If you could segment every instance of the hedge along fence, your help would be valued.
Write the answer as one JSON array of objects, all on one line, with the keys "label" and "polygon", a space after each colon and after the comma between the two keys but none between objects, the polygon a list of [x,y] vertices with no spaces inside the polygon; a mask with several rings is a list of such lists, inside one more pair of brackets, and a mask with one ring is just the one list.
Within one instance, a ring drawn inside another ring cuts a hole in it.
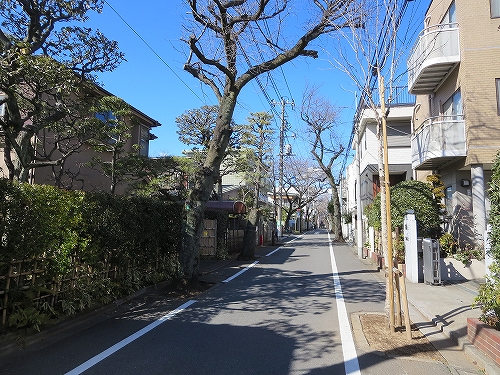
[{"label": "hedge along fence", "polygon": [[101,193],[86,193],[60,190],[49,186],[16,185],[0,179],[0,305],[2,327],[22,327],[39,329],[41,325],[62,314],[71,314],[99,303],[106,303],[139,289],[145,285],[173,278],[178,268],[177,263],[182,221],[182,206],[146,198],[117,196]]}]

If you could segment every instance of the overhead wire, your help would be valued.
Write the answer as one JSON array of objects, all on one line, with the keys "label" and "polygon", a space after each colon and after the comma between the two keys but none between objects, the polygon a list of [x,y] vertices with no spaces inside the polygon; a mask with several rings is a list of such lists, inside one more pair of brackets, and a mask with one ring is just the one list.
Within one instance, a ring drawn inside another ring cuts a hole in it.
[{"label": "overhead wire", "polygon": [[[205,103],[206,99],[201,98],[177,73],[168,63],[164,58],[159,55],[156,51],[140,33],[130,24],[129,24],[116,8],[112,6],[108,0],[104,0],[104,2],[119,18],[147,47],[176,77],[180,82],[202,102]],[[279,119],[281,114],[277,112],[272,99],[267,92],[259,76],[254,79],[272,111]],[[282,98],[280,91],[271,73],[267,71],[268,78],[278,98]],[[293,101],[293,96],[284,72],[283,67],[279,67],[282,75],[288,92]],[[240,42],[238,39],[238,44],[249,67],[253,66],[246,52],[242,47]],[[262,60],[264,61],[263,53],[257,44],[257,49]],[[269,27],[266,20],[265,26],[269,31]],[[252,35],[255,39],[255,36],[252,29],[251,30]],[[244,107],[241,103],[237,103],[241,106]]]},{"label": "overhead wire", "polygon": [[142,36],[130,25],[112,5],[106,0],[103,2],[110,7],[113,11],[124,23],[148,48],[170,71],[175,75],[177,79],[197,97],[201,102],[205,103],[206,101],[199,96],[177,73],[168,63],[164,60]]},{"label": "overhead wire", "polygon": [[[382,36],[385,38],[390,29],[390,22],[389,11],[387,8],[386,11],[383,22],[383,28],[384,32],[379,33],[377,45],[380,47],[375,52],[371,60],[369,70],[378,62],[382,53],[386,53],[388,48],[390,48],[390,44],[380,43]],[[356,131],[357,124],[361,115],[360,106],[365,102],[367,93],[363,91],[360,96],[360,100],[356,104],[357,109],[353,121],[353,125],[349,141],[347,150],[351,149]],[[396,16],[396,21],[394,25],[396,34],[398,32],[401,21],[405,14],[408,4],[411,0],[405,0]],[[339,178],[340,179],[346,168],[347,160],[349,157],[349,152],[346,152],[340,169]],[[376,81],[372,82],[374,79],[374,75],[370,75],[366,86],[371,92],[375,87]]]}]

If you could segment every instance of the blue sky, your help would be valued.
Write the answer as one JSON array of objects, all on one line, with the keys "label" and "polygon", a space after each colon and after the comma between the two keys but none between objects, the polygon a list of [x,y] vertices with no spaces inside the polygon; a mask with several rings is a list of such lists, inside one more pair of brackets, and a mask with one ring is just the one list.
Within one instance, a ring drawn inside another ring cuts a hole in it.
[{"label": "blue sky", "polygon": [[[154,1],[107,0],[102,14],[91,13],[87,26],[100,30],[110,39],[117,40],[126,60],[113,72],[104,73],[99,76],[99,81],[104,88],[161,123],[161,127],[155,128],[153,132],[158,138],[150,143],[150,156],[171,155],[181,155],[182,150],[189,148],[177,139],[175,119],[187,110],[209,105],[216,104],[210,89],[203,86],[182,69],[185,59],[186,46],[180,39],[184,35],[183,24],[188,17],[187,9],[182,0]],[[295,110],[287,107],[288,120],[292,128],[288,134],[287,143],[292,144],[294,154],[306,157],[309,151],[303,142],[303,125],[300,120],[300,102],[306,86],[319,86],[320,94],[341,109],[339,136],[347,141],[351,131],[354,112],[356,87],[345,74],[332,67],[328,56],[321,49],[333,48],[334,42],[329,37],[324,37],[317,43],[321,45],[319,59],[301,58],[292,61],[272,74],[278,88],[278,93],[269,85],[266,76],[261,76],[261,82],[266,86],[269,97],[279,102],[281,96],[296,102]],[[251,112],[271,111],[271,107],[255,82],[245,87],[239,98],[234,120],[242,124]],[[279,119],[275,119],[276,129]]]}]

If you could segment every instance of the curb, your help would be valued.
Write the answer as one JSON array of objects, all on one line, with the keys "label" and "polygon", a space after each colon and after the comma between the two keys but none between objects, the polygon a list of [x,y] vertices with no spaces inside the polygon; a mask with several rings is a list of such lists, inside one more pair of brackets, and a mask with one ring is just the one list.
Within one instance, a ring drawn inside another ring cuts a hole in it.
[{"label": "curb", "polygon": [[447,337],[451,339],[458,347],[461,350],[479,367],[483,369],[487,375],[500,375],[500,370],[496,364],[488,357],[484,354],[471,343],[467,340],[466,336],[460,335],[457,331],[449,329],[449,328],[434,317],[424,309],[420,307],[418,307],[416,302],[410,298],[408,298],[408,302],[423,316],[437,328]]},{"label": "curb", "polygon": [[[408,302],[412,308],[416,310],[435,327],[448,338],[452,340],[465,355],[479,367],[484,370],[486,375],[500,375],[500,370],[493,361],[467,340],[466,335],[461,335],[454,330],[452,330],[442,322],[435,316],[418,305],[418,301],[413,300],[408,293]],[[374,267],[373,261],[369,258],[361,259],[364,263]],[[379,276],[383,271],[379,270]]]},{"label": "curb", "polygon": [[153,285],[147,286],[130,295],[91,310],[82,312],[73,316],[66,317],[66,319],[51,326],[42,331],[31,334],[18,340],[15,338],[6,340],[0,347],[0,358],[13,354],[17,352],[21,354],[25,353],[24,350],[33,345],[40,344],[45,341],[48,346],[54,339],[54,337],[67,337],[74,332],[75,327],[80,327],[80,330],[87,328],[107,319],[106,315],[130,301],[142,295],[157,289],[160,289],[169,284],[170,280]]}]

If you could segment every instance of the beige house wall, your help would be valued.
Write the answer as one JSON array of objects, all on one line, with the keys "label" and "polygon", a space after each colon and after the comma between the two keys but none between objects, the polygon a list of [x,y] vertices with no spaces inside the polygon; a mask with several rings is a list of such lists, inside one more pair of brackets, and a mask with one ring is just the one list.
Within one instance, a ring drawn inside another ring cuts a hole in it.
[{"label": "beige house wall", "polygon": [[[89,145],[84,145],[75,153],[67,158],[64,167],[72,174],[63,179],[62,183],[63,187],[74,190],[110,192],[111,180],[96,170],[91,168],[86,164],[91,161],[93,157],[98,156],[107,161],[111,161],[111,155],[104,153],[98,153],[92,149]],[[143,148],[140,153],[147,156],[149,151],[149,140],[154,138],[150,138],[150,130],[155,127],[160,125],[158,122],[136,109],[132,107],[132,115],[136,124],[132,127],[130,136],[125,147],[125,152],[133,151],[133,146],[142,144]],[[34,168],[30,173],[30,183],[41,184],[54,185],[55,181],[51,166],[44,167]],[[8,170],[4,161],[3,154],[3,142],[0,141],[0,178],[8,178]],[[125,194],[128,186],[125,182],[117,185],[115,189],[115,194]],[[112,94],[98,87],[97,90],[102,91],[102,95],[112,95]],[[45,142],[51,143],[49,133],[45,138]],[[51,160],[56,160],[59,156],[56,152]],[[42,142],[39,137],[38,142]],[[141,127],[143,130],[141,134]]]},{"label": "beige house wall", "polygon": [[[94,157],[98,156],[106,161],[111,161],[111,155],[106,153],[97,153],[88,145],[83,145],[79,151],[68,158],[65,163],[65,169],[72,174],[64,178],[61,184],[66,188],[74,190],[110,192],[111,180],[95,169],[87,165]],[[54,180],[51,167],[44,167],[40,168],[35,168],[32,172],[31,183],[54,185]],[[124,148],[125,152],[129,152],[133,151],[133,145],[139,144],[140,126],[146,126],[149,130],[149,126],[143,125],[136,125],[131,130],[131,136]],[[115,190],[115,194],[125,194],[127,189],[127,184],[121,183],[116,186]]]},{"label": "beige house wall", "polygon": [[[491,167],[492,162],[500,148],[500,117],[497,112],[497,105],[495,79],[500,77],[500,19],[491,19],[489,1],[455,0],[457,21],[460,29],[460,39],[461,61],[434,94],[417,96],[417,103],[421,104],[416,114],[415,124],[417,129],[426,118],[437,116],[442,113],[442,106],[456,90],[461,89],[462,99],[466,124],[467,156],[464,166],[469,166],[473,164],[483,164],[486,168]],[[430,5],[425,22],[427,26],[441,23],[443,17],[452,2],[451,0],[443,1],[434,1]]]},{"label": "beige house wall", "polygon": [[[491,169],[493,161],[500,148],[500,118],[497,105],[496,79],[500,78],[500,18],[490,19],[490,2],[486,0],[471,1],[467,0],[455,0],[456,18],[459,29],[460,51],[460,62],[450,73],[435,91],[424,95],[418,95],[415,116],[415,130],[428,118],[438,116],[443,112],[442,105],[460,88],[465,123],[467,157],[459,157],[435,171],[416,171],[417,179],[425,181],[426,176],[434,172],[440,173],[446,188],[446,197],[445,201],[447,214],[445,230],[453,234],[462,242],[479,244],[485,232],[490,204],[487,195],[488,184],[491,179]],[[453,0],[432,0],[428,9],[424,23],[426,28],[441,23]]]}]

